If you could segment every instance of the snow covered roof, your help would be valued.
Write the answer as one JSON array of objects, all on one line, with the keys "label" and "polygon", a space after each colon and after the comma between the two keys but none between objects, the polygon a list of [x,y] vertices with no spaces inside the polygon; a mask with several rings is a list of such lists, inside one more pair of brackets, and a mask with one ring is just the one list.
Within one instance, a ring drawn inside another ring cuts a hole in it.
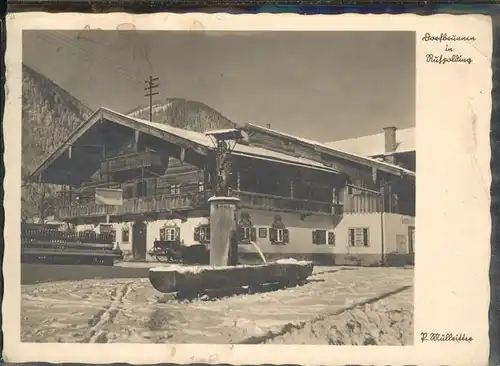
[{"label": "snow covered roof", "polygon": [[[385,138],[384,133],[379,133],[377,134],[369,135],[325,143],[326,146],[367,157],[382,156],[385,154]],[[415,151],[415,127],[410,128],[396,130],[396,148],[395,153],[402,153]]]},{"label": "snow covered roof", "polygon": [[212,140],[207,136],[205,134],[175,127],[166,124],[155,122],[151,122],[147,120],[142,119],[119,113],[109,109],[103,107],[102,110],[105,110],[119,116],[133,120],[139,123],[177,136],[209,148],[213,147]]},{"label": "snow covered roof", "polygon": [[[51,178],[42,180],[47,182],[51,179],[57,180],[57,184],[62,184],[62,179],[56,168],[49,169],[55,161],[61,157],[82,135],[100,121],[104,119],[128,127],[139,130],[144,133],[153,135],[180,145],[186,145],[201,154],[205,154],[210,150],[214,149],[214,143],[210,137],[202,133],[174,127],[161,123],[153,122],[123,114],[101,107],[84,123],[79,126],[68,138],[65,142],[58,147],[33,173],[30,178],[32,180],[41,179],[42,171],[51,170]],[[260,147],[237,143],[233,150],[233,154],[255,159],[265,160],[285,164],[325,171],[332,173],[339,173],[336,169],[321,162],[298,156],[294,156]],[[415,176],[414,172],[395,165],[347,152],[341,151],[315,141],[309,140],[255,125],[246,125],[263,130],[292,140],[296,140],[312,146],[318,151],[362,164],[373,166],[394,174],[403,174],[411,176]]]},{"label": "snow covered roof", "polygon": [[251,123],[248,123],[247,126],[273,134],[289,138],[287,139],[298,141],[308,145],[314,146],[315,148],[324,152],[344,158],[353,160],[361,164],[373,165],[388,169],[393,172],[403,173],[410,176],[415,176],[415,172],[396,165],[368,157],[369,156],[354,153],[350,151],[333,147],[329,145],[312,140],[296,136],[286,133]]},{"label": "snow covered roof", "polygon": [[[288,164],[316,169],[331,172],[337,172],[335,169],[319,162],[299,157],[296,157],[259,147],[240,144],[236,144],[232,152],[232,154],[236,155]],[[101,109],[106,110],[122,117],[131,119],[137,122],[163,131],[191,141],[208,148],[215,148],[212,139],[204,133],[182,129],[163,124],[129,116],[118,113],[105,108]]]}]

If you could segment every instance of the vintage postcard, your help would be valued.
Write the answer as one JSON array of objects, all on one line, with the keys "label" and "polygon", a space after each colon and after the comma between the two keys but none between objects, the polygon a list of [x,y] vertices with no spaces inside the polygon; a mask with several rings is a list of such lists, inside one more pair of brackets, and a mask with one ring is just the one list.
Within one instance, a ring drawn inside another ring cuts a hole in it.
[{"label": "vintage postcard", "polygon": [[7,17],[5,141],[5,294],[3,304],[6,361],[170,363],[291,364],[487,364],[488,332],[490,226],[490,143],[492,26],[487,16],[347,15],[336,16],[195,14],[107,15],[27,13]]}]

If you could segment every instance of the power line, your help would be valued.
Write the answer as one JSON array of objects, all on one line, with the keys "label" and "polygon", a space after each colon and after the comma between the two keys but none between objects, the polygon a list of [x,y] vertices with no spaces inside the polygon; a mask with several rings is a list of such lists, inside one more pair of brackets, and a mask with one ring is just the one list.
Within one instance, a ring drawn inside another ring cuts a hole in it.
[{"label": "power line", "polygon": [[149,97],[150,117],[150,122],[152,122],[153,102],[152,96],[160,94],[157,92],[153,92],[153,89],[158,88],[160,84],[154,84],[159,80],[158,77],[154,78],[151,76],[148,77],[150,78],[144,82],[149,85],[145,88],[146,93],[147,92],[144,97]]},{"label": "power line", "polygon": [[[131,73],[120,66],[118,60],[105,55],[99,52],[91,51],[87,48],[83,47],[81,43],[53,31],[47,31],[48,34],[38,35],[38,38],[52,44],[65,46],[71,51],[76,51],[78,57],[81,57],[78,54],[84,54],[93,61],[98,63],[115,71],[123,78],[132,83],[138,83],[141,81],[134,77]],[[50,38],[55,39],[55,41],[50,39]]]}]

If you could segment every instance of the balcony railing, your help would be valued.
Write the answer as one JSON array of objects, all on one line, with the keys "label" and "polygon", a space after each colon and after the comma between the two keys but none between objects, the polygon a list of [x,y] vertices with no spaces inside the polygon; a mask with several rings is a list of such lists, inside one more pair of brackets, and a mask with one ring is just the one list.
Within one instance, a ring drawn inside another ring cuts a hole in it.
[{"label": "balcony railing", "polygon": [[163,167],[163,163],[161,157],[158,153],[150,151],[146,151],[144,152],[134,153],[110,158],[106,160],[101,163],[101,170],[102,174],[107,174],[127,170],[131,170],[150,167],[159,169]]},{"label": "balcony railing", "polygon": [[206,192],[201,192],[197,194],[186,194],[167,196],[138,197],[130,199],[124,200],[122,205],[106,205],[91,203],[80,205],[72,205],[58,208],[58,219],[65,220],[79,218],[103,217],[107,215],[113,216],[132,215],[167,212],[177,210],[185,210],[199,208],[203,207],[207,202]]},{"label": "balcony railing", "polygon": [[311,200],[262,194],[258,193],[241,191],[233,191],[233,195],[240,199],[240,207],[254,208],[259,209],[289,212],[310,213],[317,213],[331,215],[342,214],[342,206],[333,204],[328,202],[315,201]]},{"label": "balcony railing", "polygon": [[[210,190],[204,192],[175,195],[167,195],[143,197],[137,197],[124,200],[122,205],[118,206],[104,205],[92,203],[60,207],[58,211],[58,218],[62,220],[81,218],[104,217],[107,215],[113,216],[136,215],[166,212],[178,210],[188,210],[193,209],[208,208],[208,199],[211,194]],[[275,211],[292,212],[311,214],[338,215],[342,214],[342,206],[330,203],[310,200],[276,196],[250,192],[240,191],[233,191],[233,196],[240,198],[240,207],[252,208]]]}]

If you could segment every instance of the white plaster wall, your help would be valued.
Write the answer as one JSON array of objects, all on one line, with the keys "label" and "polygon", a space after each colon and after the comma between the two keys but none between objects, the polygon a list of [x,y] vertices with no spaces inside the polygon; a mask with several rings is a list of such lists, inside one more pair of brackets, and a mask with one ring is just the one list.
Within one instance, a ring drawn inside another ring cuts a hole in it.
[{"label": "white plaster wall", "polygon": [[[340,218],[321,215],[310,215],[301,220],[300,214],[248,209],[241,209],[240,212],[244,211],[250,214],[252,223],[257,231],[257,238],[256,243],[264,253],[304,254],[317,253],[362,254],[376,254],[381,253],[381,213],[367,213],[345,214]],[[184,223],[180,219],[151,221],[147,223],[147,250],[151,249],[155,239],[159,238],[161,226],[175,224],[180,227],[180,237],[185,245],[199,244],[194,239],[194,229],[197,225],[210,223],[208,218],[194,212]],[[408,250],[408,228],[415,225],[415,218],[397,214],[384,213],[384,244],[386,253],[394,253],[397,249],[397,235],[406,235],[406,244]],[[259,238],[258,228],[269,228],[272,224],[276,215],[281,215],[284,224],[289,231],[290,243],[279,245],[271,245],[268,229],[266,238]],[[116,233],[116,239],[122,250],[132,251],[132,222],[112,223]],[[348,247],[348,228],[369,228],[369,247]],[[335,233],[335,245],[323,244],[312,244],[312,230],[323,229]],[[89,225],[77,225],[77,231],[92,230],[99,234],[99,226]],[[129,227],[129,242],[124,244],[122,236],[122,227]],[[245,252],[257,252],[252,245],[239,245],[240,251]]]},{"label": "white plaster wall", "polygon": [[[128,222],[124,222],[122,223],[112,223],[113,227],[116,232],[116,240],[119,244],[121,250],[131,252],[132,250],[132,223]],[[123,232],[122,232],[124,228],[128,228],[129,232],[129,238],[128,242],[124,242],[123,239]]]},{"label": "white plaster wall", "polygon": [[385,247],[385,251],[387,254],[394,253],[398,252],[398,235],[404,236],[406,238],[406,242],[405,249],[404,253],[409,253],[409,228],[415,225],[415,217],[391,213],[384,213],[384,227]]},{"label": "white plaster wall", "polygon": [[[146,250],[148,251],[153,247],[154,241],[160,237],[160,229],[166,225],[176,225],[180,227],[180,238],[187,246],[200,243],[194,241],[194,228],[201,224],[208,224],[209,222],[208,218],[193,214],[183,223],[181,219],[159,220],[147,222],[147,237]],[[125,251],[132,251],[133,243],[133,237],[132,232],[133,222],[120,222],[116,223],[111,223],[116,232],[116,240],[119,244],[121,249]],[[86,224],[84,225],[77,225],[75,230],[80,231],[91,230],[99,234],[99,224],[97,226]],[[122,229],[128,226],[129,232],[129,239],[128,243],[123,242]]]},{"label": "white plaster wall", "polygon": [[[317,253],[332,253],[369,254],[380,253],[381,245],[381,215],[376,213],[372,214],[346,214],[341,218],[318,215],[311,215],[302,220],[299,214],[274,212],[260,210],[242,209],[250,214],[252,223],[257,230],[257,238],[256,243],[264,253],[292,253],[296,254]],[[258,229],[262,227],[268,228],[272,225],[275,215],[280,215],[284,224],[289,231],[290,240],[288,244],[276,245],[271,244],[268,231],[267,238],[259,238]],[[348,229],[357,227],[363,228],[365,227],[369,229],[369,247],[348,247]],[[335,233],[335,245],[323,244],[320,245],[312,243],[312,231],[317,229],[322,229]],[[241,252],[256,252],[255,248],[251,245],[240,245]]]},{"label": "white plaster wall", "polygon": [[[352,214],[345,214],[340,224],[337,228],[336,235],[339,239],[338,240],[339,244],[336,253],[357,254],[377,254],[381,253],[382,230],[381,231],[382,222],[380,213],[356,213]],[[368,228],[369,244],[367,247],[350,247],[348,240],[348,230],[351,228]]]},{"label": "white plaster wall", "polygon": [[208,224],[209,222],[208,218],[198,215],[193,215],[188,217],[184,223],[181,219],[164,220],[160,220],[148,222],[147,227],[147,250],[151,249],[155,240],[160,238],[160,230],[163,226],[176,225],[180,228],[180,240],[187,246],[200,243],[194,241],[194,229],[201,224]]}]

